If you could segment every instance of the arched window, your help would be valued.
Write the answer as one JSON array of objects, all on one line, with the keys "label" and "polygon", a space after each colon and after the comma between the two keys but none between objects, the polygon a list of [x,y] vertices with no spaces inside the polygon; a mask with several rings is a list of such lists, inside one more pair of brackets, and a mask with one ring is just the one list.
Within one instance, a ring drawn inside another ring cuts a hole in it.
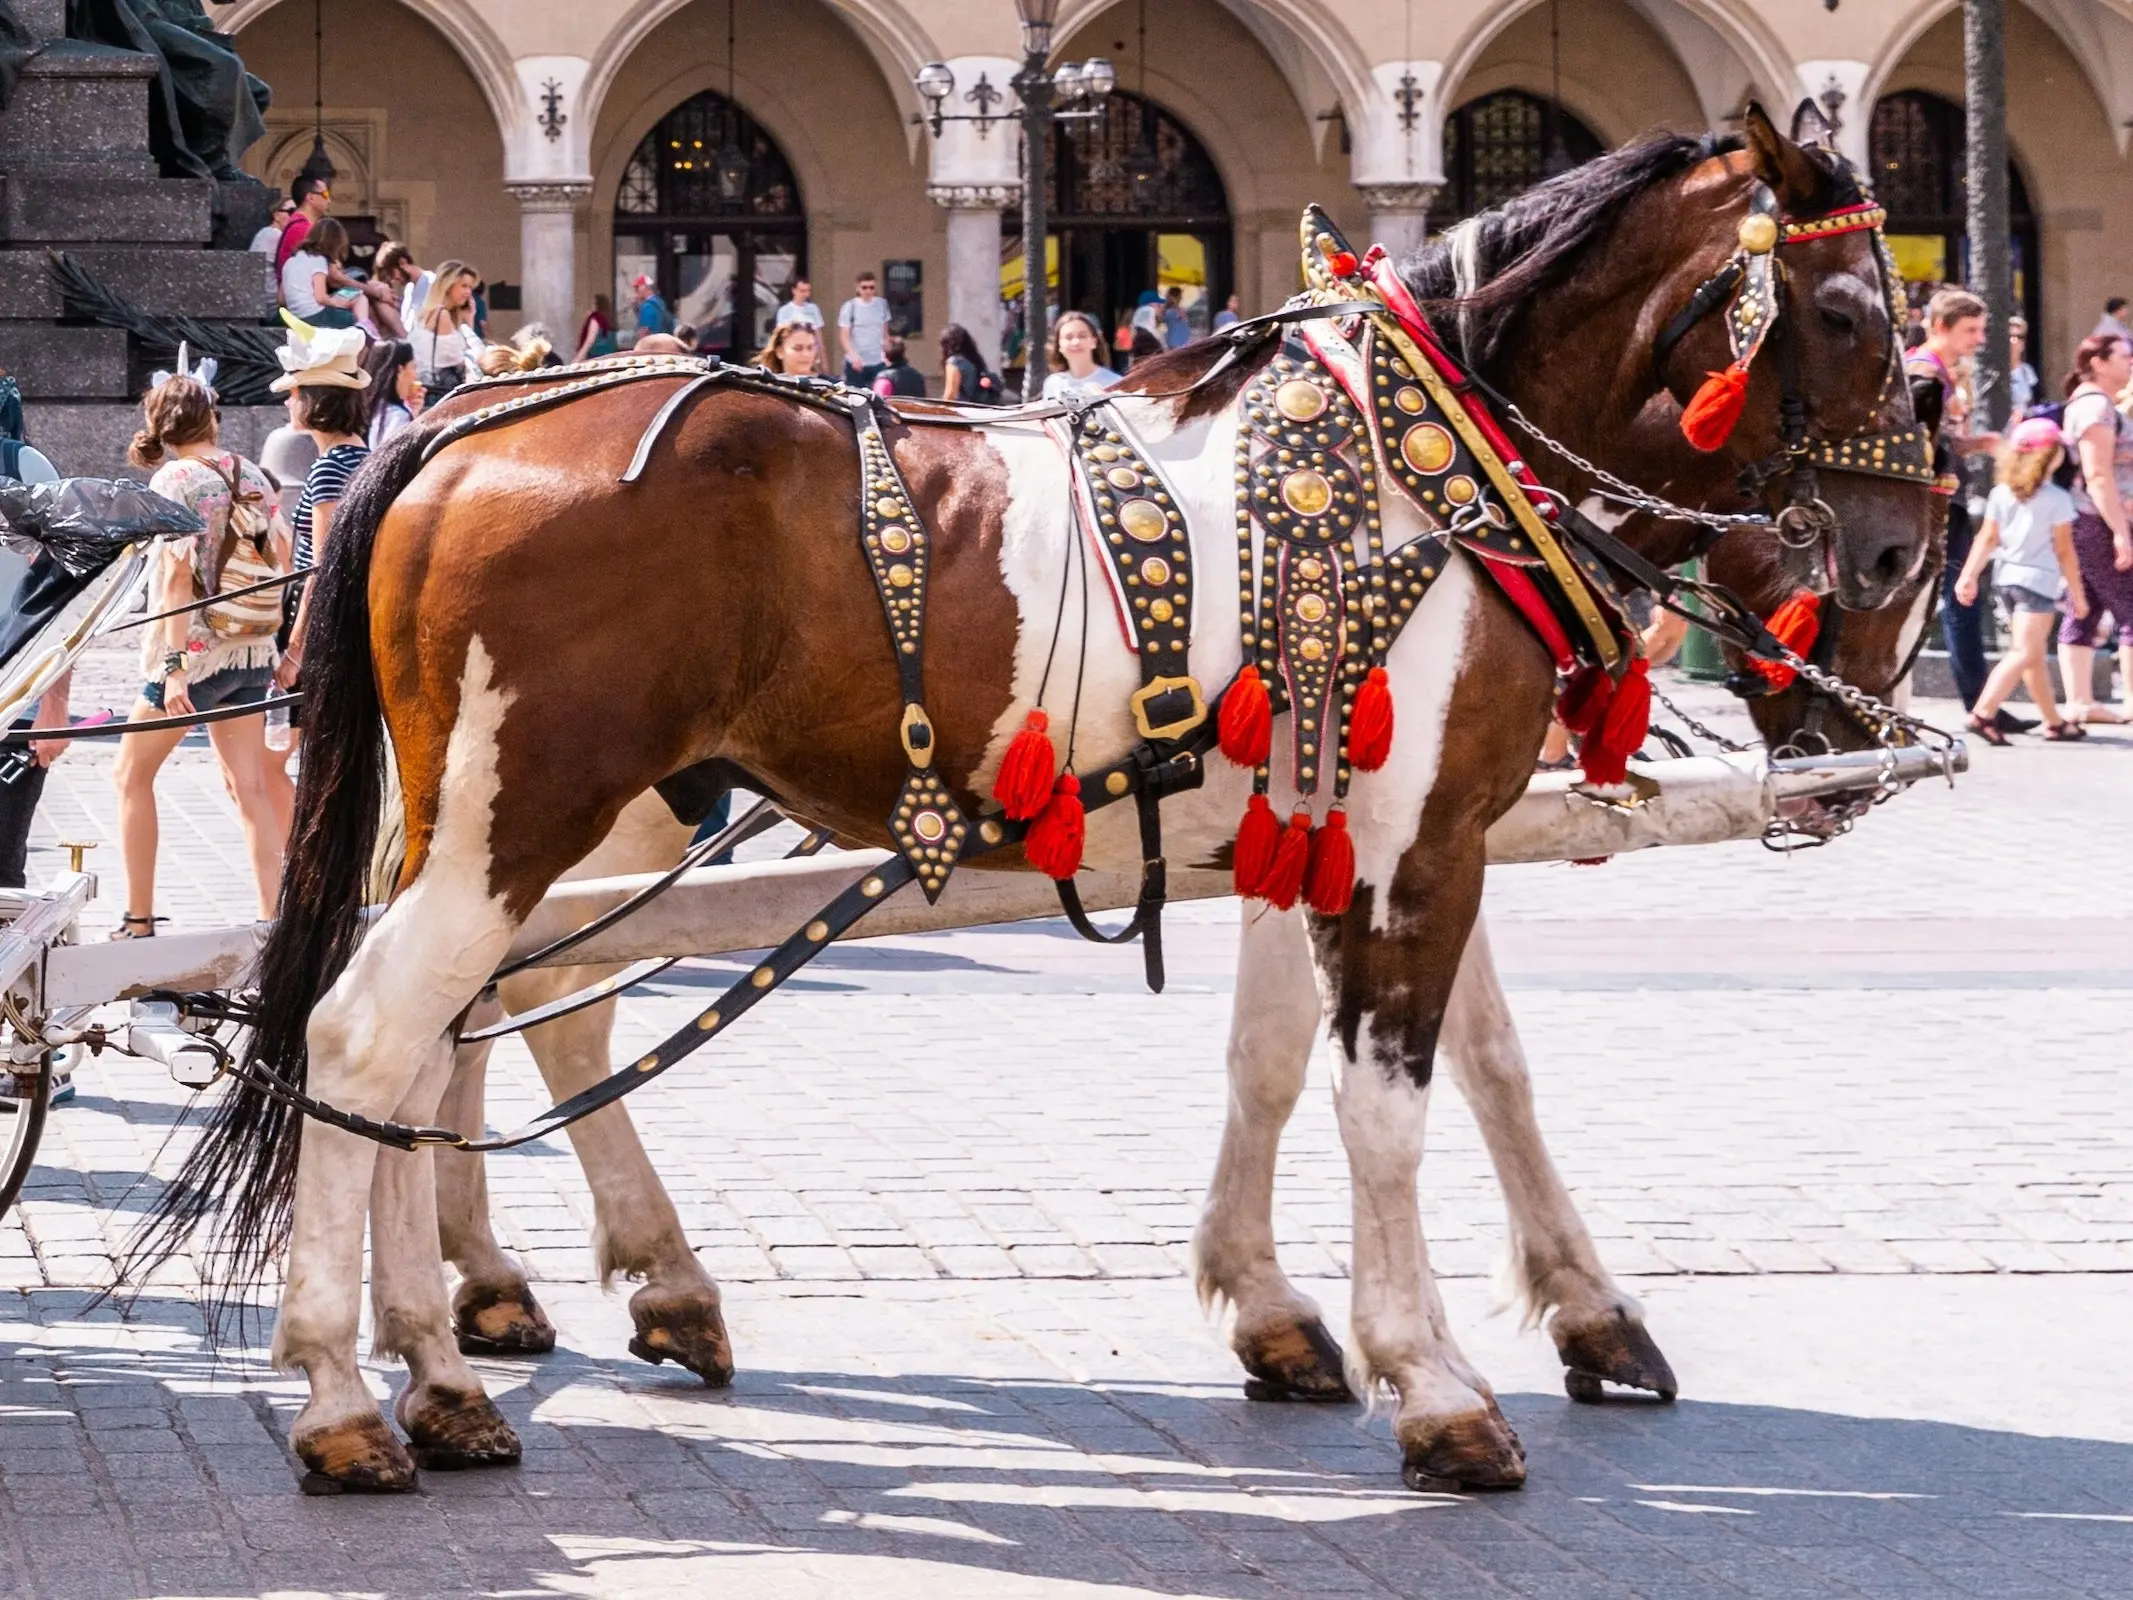
[{"label": "arched window", "polygon": [[[1225,186],[1206,148],[1187,127],[1154,102],[1121,89],[1106,99],[1102,118],[1058,123],[1049,147],[1048,209],[1053,236],[1048,264],[1057,284],[1056,307],[1090,312],[1109,335],[1130,318],[1142,293],[1177,287],[1192,332],[1203,335],[1231,291],[1232,230]],[[1010,217],[1010,259],[1003,275],[1003,294],[1018,298],[1021,264],[1016,217]]]},{"label": "arched window", "polygon": [[[614,217],[616,307],[625,332],[636,326],[628,309],[637,278],[650,277],[676,320],[697,327],[701,349],[743,361],[766,339],[778,306],[805,271],[806,221],[797,179],[775,140],[741,108],[707,90],[671,110],[634,150],[618,189]],[[736,304],[735,285],[754,286]]]},{"label": "arched window", "polygon": [[[1966,232],[1965,112],[1960,105],[1926,91],[1906,91],[1882,97],[1875,106],[1870,128],[1871,178],[1877,198],[1889,211],[1887,234],[1899,271],[1914,296],[1943,284],[1969,281],[1969,259]],[[2036,219],[2019,169],[2009,157],[2010,228],[2016,301],[2034,328],[2039,326],[2039,239]]]},{"label": "arched window", "polygon": [[1604,150],[1604,144],[1584,123],[1555,103],[1520,90],[1505,89],[1465,103],[1446,119],[1443,137],[1443,166],[1447,181],[1430,214],[1431,227],[1441,229],[1511,199],[1559,169],[1592,159]]}]

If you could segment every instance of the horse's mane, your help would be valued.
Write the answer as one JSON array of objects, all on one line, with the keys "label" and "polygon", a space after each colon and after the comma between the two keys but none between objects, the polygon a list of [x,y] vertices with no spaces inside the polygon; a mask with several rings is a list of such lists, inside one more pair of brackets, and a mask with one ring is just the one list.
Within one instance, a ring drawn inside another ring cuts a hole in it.
[{"label": "horse's mane", "polygon": [[[1400,265],[1406,283],[1443,329],[1454,331],[1467,361],[1486,365],[1499,351],[1531,299],[1562,281],[1586,251],[1606,237],[1631,200],[1697,163],[1744,148],[1740,138],[1658,133],[1601,155],[1460,224]],[[1811,209],[1818,212],[1855,202],[1862,194],[1857,178],[1842,157],[1813,145],[1802,147],[1826,180]]]}]

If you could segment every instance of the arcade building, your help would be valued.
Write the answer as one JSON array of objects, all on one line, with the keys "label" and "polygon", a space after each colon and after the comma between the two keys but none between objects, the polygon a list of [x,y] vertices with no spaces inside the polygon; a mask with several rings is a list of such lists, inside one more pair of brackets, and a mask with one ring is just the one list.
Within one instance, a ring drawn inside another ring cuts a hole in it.
[{"label": "arcade building", "polygon": [[[632,281],[647,275],[713,353],[746,356],[799,277],[832,315],[862,269],[880,274],[920,367],[936,372],[939,329],[960,322],[995,356],[1015,332],[1004,303],[1020,285],[1019,139],[1006,90],[1021,61],[1011,0],[235,0],[208,10],[277,99],[246,169],[286,185],[321,135],[336,170],[334,207],[358,242],[404,238],[424,264],[456,256],[486,276],[499,329],[537,318],[567,346],[597,291],[626,311]],[[1295,222],[1304,203],[1321,202],[1352,236],[1407,248],[1573,161],[1655,129],[1727,131],[1751,97],[1785,111],[1806,95],[1822,104],[1853,160],[1871,166],[1903,275],[1919,286],[1964,275],[1962,37],[1956,0],[1063,0],[1052,40],[1055,61],[1107,58],[1117,81],[1101,118],[1066,124],[1053,144],[1046,261],[1058,305],[1085,309],[1115,328],[1146,290],[1178,286],[1197,328],[1234,293],[1245,315],[1273,307],[1296,288]],[[2133,293],[2133,0],[2015,0],[2007,15],[2014,257],[2039,369],[2054,375],[2111,293]],[[1003,115],[928,132],[915,75],[937,60],[955,74],[945,111]]]}]

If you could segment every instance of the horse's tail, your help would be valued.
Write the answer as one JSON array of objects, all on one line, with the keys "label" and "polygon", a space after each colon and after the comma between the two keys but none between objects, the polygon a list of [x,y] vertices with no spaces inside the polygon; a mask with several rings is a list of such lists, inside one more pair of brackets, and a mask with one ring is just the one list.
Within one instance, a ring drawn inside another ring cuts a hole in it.
[{"label": "horse's tail", "polygon": [[[267,935],[256,971],[259,999],[244,1062],[247,1074],[301,1089],[306,1079],[306,1029],[313,1006],[346,965],[360,937],[387,747],[371,649],[369,580],[375,537],[388,509],[421,469],[429,429],[405,429],[364,463],[340,502],[323,562],[314,577],[303,651],[303,762],[275,920]],[[122,1275],[138,1283],[140,1272],[183,1251],[210,1216],[216,1217],[206,1297],[214,1310],[238,1303],[261,1281],[288,1237],[302,1118],[281,1100],[238,1078],[209,1110],[200,1139],[157,1201],[122,1264]]]}]

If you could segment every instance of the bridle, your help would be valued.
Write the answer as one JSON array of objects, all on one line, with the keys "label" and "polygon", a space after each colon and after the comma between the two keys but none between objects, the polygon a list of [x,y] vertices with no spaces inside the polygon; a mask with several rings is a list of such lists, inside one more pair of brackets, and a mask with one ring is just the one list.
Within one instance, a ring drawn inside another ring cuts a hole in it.
[{"label": "bridle", "polygon": [[1817,471],[1847,472],[1938,486],[1929,431],[1920,426],[1823,438],[1810,436],[1795,334],[1794,292],[1779,253],[1783,246],[1862,232],[1870,233],[1890,321],[1888,353],[1882,388],[1874,407],[1877,415],[1901,383],[1903,305],[1885,235],[1886,210],[1853,187],[1860,198],[1813,218],[1786,219],[1770,186],[1758,181],[1751,192],[1749,214],[1739,223],[1738,248],[1727,264],[1696,287],[1686,304],[1668,322],[1654,343],[1653,369],[1660,386],[1667,389],[1666,368],[1683,340],[1704,318],[1723,307],[1736,368],[1744,375],[1766,343],[1774,343],[1780,383],[1779,449],[1741,468],[1739,488],[1752,501],[1777,479],[1786,481],[1786,504],[1773,519],[1778,539],[1797,552],[1826,544],[1838,527],[1835,512],[1819,494]]}]

